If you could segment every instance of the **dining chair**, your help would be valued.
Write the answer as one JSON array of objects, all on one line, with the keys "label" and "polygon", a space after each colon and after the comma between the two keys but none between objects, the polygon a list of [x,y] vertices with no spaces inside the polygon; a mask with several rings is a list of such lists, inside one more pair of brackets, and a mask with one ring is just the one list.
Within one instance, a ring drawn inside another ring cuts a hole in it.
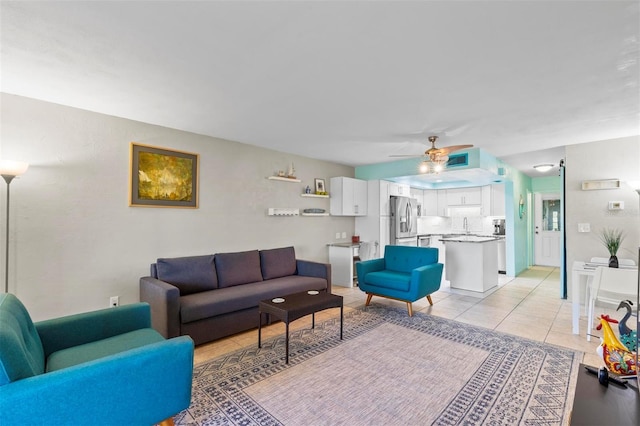
[{"label": "dining chair", "polygon": [[[588,305],[591,295],[591,291],[593,284],[593,277],[588,277],[587,282],[584,301],[585,309],[588,309]],[[609,258],[601,257],[592,257],[589,263],[607,265],[608,267]],[[618,259],[618,261],[620,266],[635,266],[636,264],[633,259],[624,259]]]},{"label": "dining chair", "polygon": [[588,322],[587,341],[591,340],[591,332],[593,325],[595,305],[596,301],[612,304],[616,306],[624,299],[637,300],[638,288],[638,269],[615,268],[611,268],[604,266],[599,266],[595,273],[589,293],[590,295],[588,303]]}]

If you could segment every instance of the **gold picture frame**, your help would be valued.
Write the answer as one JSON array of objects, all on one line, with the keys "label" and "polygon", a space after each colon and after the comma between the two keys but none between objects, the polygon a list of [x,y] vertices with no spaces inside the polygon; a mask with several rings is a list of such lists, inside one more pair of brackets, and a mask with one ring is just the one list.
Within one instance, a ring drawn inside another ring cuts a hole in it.
[{"label": "gold picture frame", "polygon": [[191,153],[131,142],[130,147],[130,190],[129,205],[139,207],[161,207],[198,208],[199,183],[198,179],[199,169],[199,155]]}]

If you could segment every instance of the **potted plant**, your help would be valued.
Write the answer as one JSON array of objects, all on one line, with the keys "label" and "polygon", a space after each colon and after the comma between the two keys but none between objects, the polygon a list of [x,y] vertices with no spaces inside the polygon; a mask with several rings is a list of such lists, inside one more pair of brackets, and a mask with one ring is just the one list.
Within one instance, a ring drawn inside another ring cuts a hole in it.
[{"label": "potted plant", "polygon": [[610,255],[609,263],[609,267],[618,268],[617,252],[620,248],[621,244],[625,237],[623,231],[616,229],[612,229],[604,228],[600,234],[600,239],[607,249]]}]

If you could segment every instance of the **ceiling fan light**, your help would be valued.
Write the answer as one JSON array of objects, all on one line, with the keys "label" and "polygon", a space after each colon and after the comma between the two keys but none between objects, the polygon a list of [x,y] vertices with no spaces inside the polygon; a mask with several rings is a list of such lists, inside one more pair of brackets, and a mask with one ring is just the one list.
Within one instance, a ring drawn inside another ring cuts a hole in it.
[{"label": "ceiling fan light", "polygon": [[429,165],[427,161],[422,161],[420,164],[419,168],[419,172],[424,174],[429,172]]},{"label": "ceiling fan light", "polygon": [[437,173],[439,173],[443,171],[444,167],[443,164],[437,163],[436,164],[434,168],[434,172]]},{"label": "ceiling fan light", "polygon": [[546,172],[552,169],[555,166],[552,164],[542,164],[538,165],[534,165],[533,168],[542,173]]}]

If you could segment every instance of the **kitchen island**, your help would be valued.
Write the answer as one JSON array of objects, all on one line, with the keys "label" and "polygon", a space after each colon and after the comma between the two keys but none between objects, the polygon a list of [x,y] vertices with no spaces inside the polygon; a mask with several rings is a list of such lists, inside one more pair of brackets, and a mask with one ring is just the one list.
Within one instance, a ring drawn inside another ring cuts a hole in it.
[{"label": "kitchen island", "polygon": [[445,243],[446,259],[447,263],[446,276],[451,288],[482,293],[492,289],[498,285],[498,266],[497,251],[498,238],[469,235],[444,237],[439,240]]}]

